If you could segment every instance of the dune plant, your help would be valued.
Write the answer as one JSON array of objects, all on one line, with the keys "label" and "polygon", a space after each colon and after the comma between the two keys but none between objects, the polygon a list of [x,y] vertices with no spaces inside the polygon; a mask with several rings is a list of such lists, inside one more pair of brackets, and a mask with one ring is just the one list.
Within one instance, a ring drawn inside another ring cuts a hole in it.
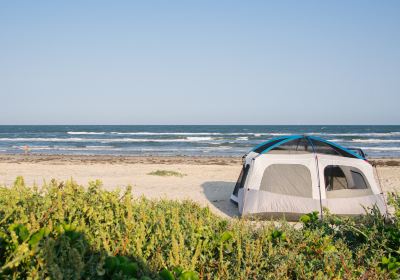
[{"label": "dune plant", "polygon": [[129,187],[122,191],[104,191],[100,181],[90,182],[86,188],[72,181],[58,182],[54,180],[40,188],[26,186],[20,176],[11,187],[0,187],[0,279],[163,279],[167,280],[214,279],[386,279],[399,277],[400,257],[400,198],[393,194],[390,199],[396,213],[390,218],[383,218],[376,209],[369,209],[367,215],[357,218],[340,218],[326,213],[321,221],[313,212],[301,218],[302,227],[294,227],[284,221],[278,223],[265,223],[235,219],[229,220],[221,218],[190,201],[149,200],[144,198],[133,199],[132,194],[133,190]]},{"label": "dune plant", "polygon": [[157,170],[149,173],[147,175],[157,176],[168,177],[183,177],[187,175],[176,171],[164,170]]}]

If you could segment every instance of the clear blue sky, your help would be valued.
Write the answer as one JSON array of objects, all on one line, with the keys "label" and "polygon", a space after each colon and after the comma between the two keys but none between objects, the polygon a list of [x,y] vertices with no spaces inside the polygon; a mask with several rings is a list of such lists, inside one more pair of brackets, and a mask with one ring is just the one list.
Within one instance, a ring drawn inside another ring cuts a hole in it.
[{"label": "clear blue sky", "polygon": [[0,91],[1,111],[0,124],[400,124],[400,1],[218,1],[0,1]]}]

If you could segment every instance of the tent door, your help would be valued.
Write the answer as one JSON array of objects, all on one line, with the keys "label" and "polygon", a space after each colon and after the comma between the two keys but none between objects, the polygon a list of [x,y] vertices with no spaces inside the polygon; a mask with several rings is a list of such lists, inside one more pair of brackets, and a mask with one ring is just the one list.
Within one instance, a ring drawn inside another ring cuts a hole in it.
[{"label": "tent door", "polygon": [[240,189],[244,187],[247,178],[248,172],[249,174],[250,165],[248,164],[244,164],[238,179],[235,185],[234,191],[233,192],[231,196],[231,200],[236,203],[238,203],[238,194]]}]

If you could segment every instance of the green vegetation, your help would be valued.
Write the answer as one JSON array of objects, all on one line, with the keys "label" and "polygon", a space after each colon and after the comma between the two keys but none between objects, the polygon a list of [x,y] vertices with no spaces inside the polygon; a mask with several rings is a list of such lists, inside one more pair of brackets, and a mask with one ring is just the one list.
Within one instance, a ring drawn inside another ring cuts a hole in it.
[{"label": "green vegetation", "polygon": [[166,170],[158,170],[148,173],[147,175],[159,176],[163,176],[170,177],[168,176],[183,177],[187,175],[179,172]]},{"label": "green vegetation", "polygon": [[71,181],[63,183],[52,181],[40,190],[36,187],[27,188],[19,177],[11,188],[0,187],[0,279],[187,279],[381,279],[398,278],[400,263],[400,198],[394,194],[389,201],[396,211],[390,219],[384,220],[374,208],[367,215],[358,219],[340,218],[327,214],[322,222],[314,212],[302,217],[303,227],[298,229],[282,221],[279,227],[271,223],[258,223],[256,227],[254,222],[242,220],[229,221],[213,215],[208,208],[202,208],[190,201],[181,202],[161,200],[132,199],[130,187],[124,192],[101,190],[101,182],[91,182],[86,189]]}]

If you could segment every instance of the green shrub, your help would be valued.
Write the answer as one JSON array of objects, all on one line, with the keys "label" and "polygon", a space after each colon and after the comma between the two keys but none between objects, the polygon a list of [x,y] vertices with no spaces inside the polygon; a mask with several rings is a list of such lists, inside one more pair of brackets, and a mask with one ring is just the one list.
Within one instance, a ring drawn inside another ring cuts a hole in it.
[{"label": "green shrub", "polygon": [[85,188],[71,181],[59,183],[54,180],[40,189],[26,187],[22,178],[17,178],[13,187],[0,187],[0,279],[163,279],[167,280],[180,279],[186,280],[195,279],[379,279],[398,278],[400,263],[400,226],[400,198],[394,194],[389,201],[397,211],[395,215],[385,220],[376,209],[370,209],[367,215],[357,218],[340,218],[325,213],[323,220],[317,219],[318,214],[310,213],[301,219],[303,225],[300,229],[282,221],[278,224],[240,220],[227,220],[214,215],[208,208],[202,208],[190,201],[150,200],[143,198],[133,200],[129,186],[124,192],[102,190],[100,181],[92,182]]}]

